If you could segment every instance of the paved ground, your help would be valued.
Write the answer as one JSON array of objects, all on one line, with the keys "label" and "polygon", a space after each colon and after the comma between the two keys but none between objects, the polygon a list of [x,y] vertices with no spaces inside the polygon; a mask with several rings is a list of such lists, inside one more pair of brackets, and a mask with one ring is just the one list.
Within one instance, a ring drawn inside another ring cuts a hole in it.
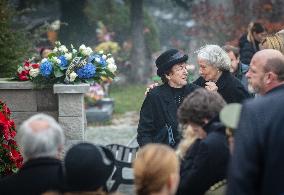
[{"label": "paved ground", "polygon": [[[137,144],[135,137],[136,139],[136,132],[138,121],[138,117],[139,119],[138,113],[134,112],[129,112],[118,118],[113,118],[110,125],[102,126],[88,126],[87,130],[86,131],[86,140],[94,143],[97,144],[107,145],[108,144],[115,143],[125,145],[136,146]],[[133,191],[133,186],[131,185],[121,185],[118,190],[124,194],[129,195],[134,194]],[[123,174],[128,178],[133,178],[133,175],[132,170],[124,170]],[[113,182],[110,182],[110,186],[111,184]]]}]

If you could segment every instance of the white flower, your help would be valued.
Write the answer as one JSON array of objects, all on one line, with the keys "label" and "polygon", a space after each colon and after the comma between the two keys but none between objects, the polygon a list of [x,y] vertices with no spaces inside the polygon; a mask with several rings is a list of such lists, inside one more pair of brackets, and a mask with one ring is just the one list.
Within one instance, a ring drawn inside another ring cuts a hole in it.
[{"label": "white flower", "polygon": [[57,58],[56,59],[56,63],[59,64],[61,63],[61,60]]},{"label": "white flower", "polygon": [[111,57],[107,59],[106,62],[109,64],[115,64],[114,58]]},{"label": "white flower", "polygon": [[72,53],[75,53],[73,54],[77,53],[77,50],[76,49],[72,49]]},{"label": "white flower", "polygon": [[73,82],[76,78],[78,76],[74,71],[70,73],[70,82]]},{"label": "white flower", "polygon": [[68,50],[65,45],[61,45],[58,50],[61,52],[65,52],[64,53],[68,52]]},{"label": "white flower", "polygon": [[106,55],[102,55],[102,57],[105,61],[107,58],[107,56]]},{"label": "white flower", "polygon": [[53,52],[56,52],[54,53],[58,52],[58,48],[56,46],[53,50]]},{"label": "white flower", "polygon": [[117,70],[117,66],[113,63],[109,63],[111,64],[107,64],[109,65],[107,66],[109,70],[113,73]]},{"label": "white flower", "polygon": [[79,48],[79,52],[80,50],[81,52],[86,49],[86,47],[83,43]]},{"label": "white flower", "polygon": [[71,60],[72,58],[72,53],[65,53],[64,56],[67,60]]},{"label": "white flower", "polygon": [[29,73],[31,77],[35,77],[38,76],[39,72],[40,72],[39,68],[34,69],[33,67],[32,69],[30,69]]},{"label": "white flower", "polygon": [[47,58],[43,58],[41,61],[41,64],[47,61]]},{"label": "white flower", "polygon": [[93,52],[91,48],[89,47],[85,48],[85,49],[81,51],[83,55],[88,56]]},{"label": "white flower", "polygon": [[24,68],[20,66],[20,68],[19,66],[17,70],[19,74],[20,73],[24,70]]},{"label": "white flower", "polygon": [[61,62],[61,60],[54,56],[52,57],[52,61],[58,64],[62,63]]}]

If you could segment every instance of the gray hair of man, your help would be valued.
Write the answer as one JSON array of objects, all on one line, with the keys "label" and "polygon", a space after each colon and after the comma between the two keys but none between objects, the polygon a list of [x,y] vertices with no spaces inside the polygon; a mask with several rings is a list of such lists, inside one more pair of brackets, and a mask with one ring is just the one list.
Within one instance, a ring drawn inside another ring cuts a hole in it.
[{"label": "gray hair of man", "polygon": [[230,71],[231,61],[226,51],[219,46],[217,45],[205,45],[198,50],[196,51],[198,59],[205,60],[207,64],[216,68],[221,71]]},{"label": "gray hair of man", "polygon": [[48,157],[59,158],[61,150],[63,149],[65,138],[64,134],[62,129],[55,119],[45,114],[40,113],[33,116],[23,122],[19,129],[17,133],[16,139],[20,149],[21,153],[24,157],[24,161],[31,159],[42,157]]}]

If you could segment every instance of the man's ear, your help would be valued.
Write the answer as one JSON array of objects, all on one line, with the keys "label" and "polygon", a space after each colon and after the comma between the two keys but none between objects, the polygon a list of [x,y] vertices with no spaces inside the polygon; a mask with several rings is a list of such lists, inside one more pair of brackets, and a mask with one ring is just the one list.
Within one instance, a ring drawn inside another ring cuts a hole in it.
[{"label": "man's ear", "polygon": [[271,83],[278,80],[278,76],[273,72],[271,71],[266,74],[267,76],[267,78],[265,82],[266,84],[270,84]]}]

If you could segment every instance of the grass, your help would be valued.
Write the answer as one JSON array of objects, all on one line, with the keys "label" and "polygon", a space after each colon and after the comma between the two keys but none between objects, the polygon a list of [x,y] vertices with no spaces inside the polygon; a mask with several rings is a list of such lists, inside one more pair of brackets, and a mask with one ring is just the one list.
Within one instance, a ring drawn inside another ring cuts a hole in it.
[{"label": "grass", "polygon": [[144,94],[145,91],[147,86],[145,85],[133,85],[119,86],[115,85],[117,86],[111,86],[110,91],[109,90],[110,97],[114,99],[114,114],[116,115],[120,115],[126,113],[124,112],[133,111],[139,112],[145,97]]}]

